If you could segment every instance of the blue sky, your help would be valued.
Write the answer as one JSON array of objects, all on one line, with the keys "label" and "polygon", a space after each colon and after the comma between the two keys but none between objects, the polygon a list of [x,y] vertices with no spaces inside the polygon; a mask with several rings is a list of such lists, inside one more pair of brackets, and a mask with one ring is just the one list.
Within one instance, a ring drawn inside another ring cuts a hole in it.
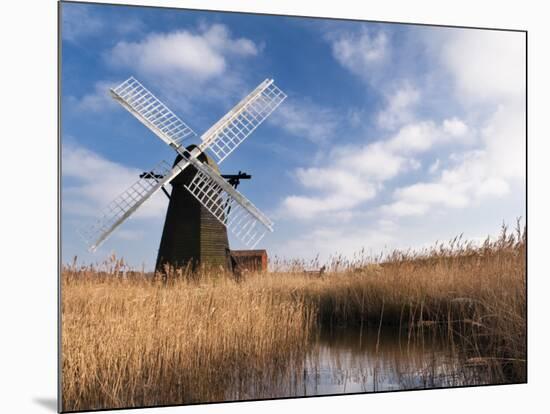
[{"label": "blue sky", "polygon": [[[265,78],[271,77],[289,97],[221,166],[224,173],[247,171],[253,180],[243,182],[238,189],[275,222],[275,232],[267,235],[258,247],[267,249],[270,257],[311,259],[318,254],[322,263],[335,253],[350,257],[363,249],[371,255],[397,248],[419,248],[463,233],[466,239],[478,240],[497,233],[503,221],[513,225],[517,217],[525,217],[525,36],[521,33],[179,10],[63,3],[62,8],[62,260],[67,263],[75,255],[85,262],[96,262],[113,253],[137,267],[151,268],[156,258],[167,202],[162,192],[150,200],[93,255],[77,234],[77,229],[90,223],[106,204],[161,160],[172,161],[176,154],[109,97],[107,89],[133,75],[151,90],[200,135]],[[230,236],[232,248],[244,247]]]}]

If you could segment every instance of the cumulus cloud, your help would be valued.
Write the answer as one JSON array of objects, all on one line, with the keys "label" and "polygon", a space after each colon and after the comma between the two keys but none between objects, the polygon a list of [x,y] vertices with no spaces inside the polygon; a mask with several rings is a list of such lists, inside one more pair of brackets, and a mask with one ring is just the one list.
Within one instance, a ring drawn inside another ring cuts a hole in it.
[{"label": "cumulus cloud", "polygon": [[490,104],[501,103],[505,100],[523,99],[525,95],[525,34],[521,33],[484,30],[457,30],[444,39],[444,44],[439,54],[442,63],[453,76],[455,89],[457,98],[467,103],[473,102]]},{"label": "cumulus cloud", "polygon": [[[500,180],[523,179],[525,175],[525,156],[526,152],[525,133],[525,35],[521,33],[488,31],[461,31],[450,39],[443,49],[441,59],[455,79],[455,90],[457,98],[464,102],[467,109],[473,111],[482,109],[488,116],[480,122],[480,141],[479,150],[475,157],[466,157],[455,169],[445,172],[447,177],[466,176],[474,171],[478,179],[496,177],[491,187],[504,189],[504,184],[495,185]],[[456,123],[451,128],[460,132],[465,128]],[[469,62],[477,62],[471,66]]]},{"label": "cumulus cloud", "polygon": [[343,254],[349,258],[354,258],[358,260],[367,259],[369,254],[378,253],[390,244],[396,241],[398,232],[393,223],[388,221],[379,221],[365,225],[361,223],[355,223],[351,226],[329,226],[321,224],[311,231],[307,231],[276,247],[273,253],[289,258],[310,259],[317,257],[321,264],[330,263],[330,258],[336,255]]},{"label": "cumulus cloud", "polygon": [[407,216],[420,216],[425,214],[429,210],[429,206],[424,203],[417,203],[400,200],[392,203],[388,205],[384,205],[381,207],[381,211],[391,216],[396,216],[400,217]]},{"label": "cumulus cloud", "polygon": [[414,118],[414,108],[420,100],[420,91],[408,82],[405,83],[405,84],[398,88],[391,94],[386,97],[387,103],[385,108],[377,114],[377,124],[382,128],[391,130],[401,126],[413,120]]},{"label": "cumulus cloud", "polygon": [[[523,35],[518,33],[482,31],[459,31],[446,38],[438,57],[452,76],[456,97],[464,105],[465,111],[474,114],[487,114],[479,121],[475,150],[450,155],[448,164],[433,181],[421,182],[395,190],[393,195],[394,201],[380,209],[387,214],[400,216],[409,215],[421,215],[438,208],[461,208],[479,204],[486,197],[502,197],[510,193],[511,185],[524,182],[525,176],[525,52]],[[472,134],[472,129],[461,120],[455,117],[443,121],[442,129],[448,136],[458,140],[468,139]],[[439,160],[429,170],[434,173],[441,169]],[[410,140],[420,146],[424,143],[412,134]]]},{"label": "cumulus cloud", "polygon": [[[487,197],[501,197],[507,195],[510,190],[511,183],[520,181],[525,178],[525,154],[524,135],[515,118],[519,112],[508,113],[501,107],[488,121],[481,134],[482,140],[480,149],[470,151],[454,155],[450,157],[451,164],[442,170],[439,176],[430,182],[422,182],[409,186],[397,189],[393,194],[394,202],[381,208],[383,212],[399,216],[410,215],[421,215],[435,208],[463,208],[478,202]],[[439,168],[439,159],[429,170],[434,174]],[[516,108],[520,113],[522,108]]]},{"label": "cumulus cloud", "polygon": [[306,139],[317,144],[323,144],[335,138],[336,130],[340,121],[338,114],[332,109],[317,105],[308,100],[304,100],[288,99],[285,103],[278,108],[269,119],[272,124],[276,125],[292,135]]},{"label": "cumulus cloud", "polygon": [[200,82],[222,75],[226,71],[228,64],[227,59],[231,56],[245,57],[258,55],[258,48],[255,43],[248,39],[242,38],[233,38],[227,27],[221,24],[214,24],[210,26],[203,26],[196,32],[181,30],[165,33],[151,33],[139,42],[120,41],[106,56],[107,60],[114,66],[127,67],[148,75],[170,76],[179,75]]},{"label": "cumulus cloud", "polygon": [[[257,56],[261,48],[250,39],[234,37],[226,26],[221,24],[203,25],[194,30],[179,30],[163,33],[150,33],[136,41],[121,40],[112,48],[103,53],[104,59],[111,68],[123,71],[125,74],[119,82],[133,74],[164,101],[170,107],[177,112],[184,112],[190,116],[198,100],[209,100],[225,106],[233,104],[250,88],[238,67],[243,59]],[[108,88],[118,83],[103,80],[95,83],[93,90],[80,97],[71,97],[70,101],[78,109],[100,112],[115,107],[108,93]]]},{"label": "cumulus cloud", "polygon": [[496,110],[488,120],[481,132],[482,139],[486,149],[487,155],[487,161],[494,173],[506,178],[518,178],[523,179],[525,176],[526,160],[525,124],[526,120],[525,107],[525,103],[522,98],[516,102],[498,106]]},{"label": "cumulus cloud", "polygon": [[424,122],[419,122],[408,124],[401,128],[394,137],[393,137],[387,142],[388,147],[396,151],[407,153],[416,153],[425,151],[431,148],[438,139],[442,139],[441,131],[437,127],[433,121],[422,121]]},{"label": "cumulus cloud", "polygon": [[464,207],[468,202],[467,198],[460,192],[455,190],[455,189],[440,183],[416,183],[416,184],[396,190],[395,194],[398,198],[419,204],[440,204],[445,206],[457,208]]},{"label": "cumulus cloud", "polygon": [[347,171],[340,168],[335,167],[333,168],[317,168],[297,169],[296,176],[298,180],[306,189],[320,191],[321,196],[290,196],[284,199],[282,207],[285,212],[301,219],[309,219],[314,218],[318,215],[323,213],[348,210],[365,201],[374,197],[376,193],[376,189],[374,185],[351,171]]},{"label": "cumulus cloud", "polygon": [[[454,142],[459,124],[465,131],[458,131],[465,133],[467,129],[466,125],[456,117],[438,124],[430,121],[418,122],[404,126],[392,136],[364,145],[352,145],[333,149],[323,166],[295,170],[294,175],[306,191],[318,191],[315,196],[292,195],[283,199],[282,208],[285,215],[301,219],[311,219],[327,213],[339,214],[343,211],[350,211],[366,201],[374,198],[383,183],[405,172],[420,169],[421,163],[411,156],[427,152],[437,145]],[[401,204],[394,208],[384,208],[385,212],[404,211],[404,206]],[[419,214],[427,209],[413,208],[415,214]],[[412,204],[418,200],[409,201],[407,205]],[[454,126],[449,130],[449,124]],[[447,200],[452,203],[452,197]],[[442,189],[436,189],[441,193]]]},{"label": "cumulus cloud", "polygon": [[467,134],[469,130],[467,125],[461,120],[456,117],[449,119],[445,119],[443,123],[443,130],[449,134],[454,137],[462,137]]},{"label": "cumulus cloud", "polygon": [[247,77],[249,72],[243,69],[248,60],[258,55],[263,47],[246,38],[233,36],[229,29],[223,24],[203,24],[196,28],[181,29],[168,32],[158,32],[150,33],[136,41],[120,41],[114,47],[103,54],[105,60],[112,68],[135,76],[162,98],[174,110],[196,117],[204,117],[203,113],[194,113],[198,104],[206,102],[226,107],[237,102],[252,87]]},{"label": "cumulus cloud", "polygon": [[84,95],[79,98],[72,96],[69,99],[68,104],[73,106],[76,110],[81,111],[101,112],[115,108],[117,105],[109,93],[109,89],[120,83],[120,82],[105,81],[103,80],[95,83],[93,91]]},{"label": "cumulus cloud", "polygon": [[349,146],[334,150],[334,163],[340,168],[355,172],[377,181],[382,181],[395,177],[407,164],[407,160],[395,152],[388,149],[387,145],[380,141],[362,146]]},{"label": "cumulus cloud", "polygon": [[500,176],[491,174],[491,165],[486,153],[482,151],[474,151],[466,156],[464,160],[456,165],[443,170],[440,176],[433,181],[419,182],[412,185],[399,188],[394,191],[393,196],[394,202],[381,207],[381,211],[389,215],[402,216],[423,215],[434,209],[451,208],[455,209],[468,207],[486,197],[502,197],[510,191],[509,183]]},{"label": "cumulus cloud", "polygon": [[379,67],[388,60],[390,51],[388,37],[385,32],[379,31],[375,33],[368,30],[363,26],[358,32],[346,32],[329,34],[328,38],[331,44],[333,56],[341,64],[355,74],[366,80],[371,80],[371,76],[370,69]]},{"label": "cumulus cloud", "polygon": [[359,196],[354,193],[348,193],[337,191],[332,194],[321,196],[290,196],[285,198],[282,207],[285,209],[295,218],[308,220],[317,218],[321,215],[328,213],[336,213],[339,217],[342,212],[350,214],[350,209],[356,206],[363,201],[374,196],[375,191],[371,189],[371,195],[364,189],[359,191],[367,197]]},{"label": "cumulus cloud", "polygon": [[[416,120],[414,110],[420,98],[420,92],[409,82],[402,82],[399,87],[386,96],[386,107],[378,113],[377,120],[380,127],[389,130],[396,130],[388,137],[379,139],[363,145],[349,145],[335,148],[324,161],[324,166],[305,169],[296,169],[295,176],[306,191],[316,190],[322,194],[312,196],[292,195],[283,200],[282,206],[287,216],[310,219],[328,214],[336,215],[345,212],[351,214],[351,210],[365,202],[374,198],[384,182],[393,178],[404,172],[419,169],[422,163],[413,157],[426,152],[438,145],[456,142],[465,137],[469,131],[465,122],[456,117],[445,119],[439,124],[431,120],[425,121]],[[345,48],[349,47],[350,38],[344,37],[340,39]],[[359,116],[355,110],[351,115],[351,121]],[[340,185],[332,185],[334,180],[338,180]],[[308,180],[304,180],[306,171]],[[367,41],[358,43],[365,45]]]},{"label": "cumulus cloud", "polygon": [[[343,176],[347,174],[357,177],[364,186],[356,185],[356,191],[368,187],[368,196],[353,197],[351,192],[345,192],[327,184],[317,189],[322,195],[317,194],[309,196],[295,195],[286,198],[283,203],[287,215],[308,219],[355,210],[365,201],[373,199],[382,188],[384,183],[406,172],[419,169],[422,165],[417,157],[444,145],[471,144],[477,131],[457,116],[451,116],[442,120],[419,119],[417,114],[419,106],[426,107],[420,91],[415,85],[415,79],[393,79],[382,86],[379,80],[385,78],[384,69],[390,63],[391,47],[387,33],[363,28],[359,31],[330,33],[326,36],[331,45],[334,58],[344,67],[380,92],[385,106],[374,116],[382,137],[362,145],[350,145],[333,150],[322,167],[310,168],[312,179],[328,174]],[[417,199],[407,200],[414,192],[410,191],[394,195],[396,199],[393,206],[385,206],[383,210],[390,213],[394,211],[398,215],[412,214],[417,215],[425,213],[431,204],[438,202],[454,206],[465,205],[467,201],[464,196],[448,197],[443,193],[444,189],[434,185],[426,188],[421,186],[418,190],[427,194],[430,201],[420,205]],[[303,170],[296,170],[295,175],[306,191],[312,192],[314,187],[303,182]],[[361,111],[356,109],[350,115],[350,123],[357,127]],[[429,169],[434,174],[440,167],[440,161]],[[323,207],[315,204],[323,202]]]},{"label": "cumulus cloud", "polygon": [[[334,149],[323,158],[315,160],[313,167],[297,169],[292,173],[303,190],[284,199],[280,207],[288,217],[298,220],[307,219],[306,224],[311,227],[280,248],[289,256],[304,256],[313,251],[325,257],[336,252],[352,253],[365,246],[379,250],[387,243],[395,247],[410,234],[418,233],[420,227],[431,241],[442,236],[455,236],[434,217],[451,217],[477,236],[480,228],[471,217],[474,211],[486,216],[488,206],[500,199],[512,207],[504,207],[502,211],[513,214],[514,199],[523,196],[513,192],[525,184],[525,84],[523,35],[517,34],[517,38],[499,32],[452,30],[430,41],[431,53],[423,63],[430,67],[429,72],[417,72],[413,63],[405,81],[387,66],[393,54],[388,35],[384,34],[376,41],[379,32],[365,31],[330,36],[333,55],[340,64],[367,84],[370,91],[378,92],[384,107],[373,115],[358,107],[348,111],[349,124],[357,129],[366,117],[374,119],[377,130],[367,132],[376,139]],[[419,241],[419,236],[411,236],[405,243],[410,247]],[[405,176],[409,172],[419,168],[426,161],[426,170]],[[424,40],[421,35],[413,44],[421,47]]]}]

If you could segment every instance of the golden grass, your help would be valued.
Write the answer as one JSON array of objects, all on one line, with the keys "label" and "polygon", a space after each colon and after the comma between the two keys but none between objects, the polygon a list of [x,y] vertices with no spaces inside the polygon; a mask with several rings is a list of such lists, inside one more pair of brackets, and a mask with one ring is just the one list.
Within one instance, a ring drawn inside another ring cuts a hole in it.
[{"label": "golden grass", "polygon": [[[492,242],[488,240],[479,248],[456,239],[448,245],[442,245],[417,253],[396,252],[378,263],[351,268],[344,272],[330,273],[325,277],[307,281],[299,289],[300,294],[317,307],[320,324],[324,326],[345,325],[382,327],[386,325],[396,325],[411,338],[426,335],[437,335],[447,340],[450,346],[461,350],[469,365],[483,365],[490,370],[490,382],[522,382],[526,380],[526,267],[525,233],[508,234],[504,227],[499,239]],[[284,285],[292,284],[290,275],[288,281]]]},{"label": "golden grass", "polygon": [[297,270],[246,275],[238,282],[227,274],[211,271],[191,275],[183,271],[170,272],[167,282],[136,272],[128,272],[120,261],[113,261],[110,268],[66,266],[62,273],[62,389],[64,411],[105,408],[160,405],[278,396],[276,386],[301,370],[307,351],[315,340],[320,326],[353,325],[361,329],[369,325],[380,331],[384,325],[397,325],[412,339],[425,335],[438,335],[463,354],[464,366],[486,370],[492,382],[525,382],[526,356],[525,233],[508,234],[504,228],[499,240],[478,247],[456,240],[445,246],[440,245],[422,252],[397,252],[375,263],[334,263],[322,277],[313,277]]},{"label": "golden grass", "polygon": [[[181,280],[166,286],[144,280],[117,280],[112,278],[94,279],[93,275],[67,276],[63,277],[62,343],[63,367],[63,409],[67,410],[186,403],[251,397],[247,388],[239,389],[239,380],[245,386],[250,382],[244,378],[271,374],[258,371],[258,367],[277,364],[288,360],[287,366],[281,365],[281,369],[292,368],[290,362],[302,360],[313,320],[301,301],[284,300],[275,293],[258,285],[254,288],[244,288],[227,279],[197,284]],[[233,394],[227,394],[227,383],[233,384]]]}]

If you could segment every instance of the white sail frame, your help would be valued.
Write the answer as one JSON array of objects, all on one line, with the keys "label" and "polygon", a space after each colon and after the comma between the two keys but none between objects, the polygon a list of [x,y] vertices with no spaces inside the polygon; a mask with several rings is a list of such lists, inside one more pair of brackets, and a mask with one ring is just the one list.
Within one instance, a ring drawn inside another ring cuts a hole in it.
[{"label": "white sail frame", "polygon": [[167,144],[175,148],[179,148],[183,140],[197,134],[179,118],[163,103],[153,94],[134,78],[131,77],[113,89],[110,89],[110,93],[115,100]]},{"label": "white sail frame", "polygon": [[[91,251],[95,251],[108,237],[113,231],[127,219],[148,199],[191,164],[198,170],[196,180],[203,179],[203,185],[209,186],[211,190],[224,193],[227,213],[224,217],[211,213],[247,244],[257,244],[266,232],[255,231],[258,221],[265,230],[273,231],[273,223],[247,199],[230,185],[213,169],[197,159],[200,154],[211,147],[214,154],[220,163],[258,127],[287,97],[269,78],[264,81],[215,124],[201,136],[202,142],[190,153],[183,148],[181,142],[189,136],[195,133],[157,98],[134,78],[130,78],[111,90],[112,97],[162,140],[177,151],[184,158],[170,170],[163,164],[164,169],[163,178],[153,181],[147,176],[139,180],[109,204],[103,215],[87,233]],[[206,203],[207,199],[186,186],[193,196],[210,210]],[[232,219],[227,216],[229,210],[233,210]],[[192,187],[196,190],[200,187]]]},{"label": "white sail frame", "polygon": [[274,83],[274,79],[266,79],[251,93],[240,102],[215,124],[200,137],[206,145],[207,143],[209,151],[213,153],[219,164],[223,162],[287,97]]}]

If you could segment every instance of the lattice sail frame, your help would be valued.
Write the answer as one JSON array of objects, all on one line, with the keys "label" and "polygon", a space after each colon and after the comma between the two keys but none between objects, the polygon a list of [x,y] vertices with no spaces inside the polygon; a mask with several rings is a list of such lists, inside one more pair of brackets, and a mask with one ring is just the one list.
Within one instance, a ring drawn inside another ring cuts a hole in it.
[{"label": "lattice sail frame", "polygon": [[210,167],[197,160],[191,160],[197,171],[191,182],[185,186],[190,193],[215,217],[223,224],[240,240],[250,248],[254,248],[265,235],[267,231],[273,232],[273,222],[240,193],[230,185]]},{"label": "lattice sail frame", "polygon": [[106,206],[101,215],[89,228],[80,232],[82,236],[93,251],[105,240],[118,224],[124,220],[163,185],[164,179],[157,179],[155,175],[169,176],[172,169],[171,165],[167,162],[163,160],[149,172],[138,180]]},{"label": "lattice sail frame", "polygon": [[170,109],[134,78],[132,76],[118,86],[110,90],[112,96],[116,100],[126,109],[166,143],[175,148],[181,146],[182,141],[196,134],[193,130],[174,114]]},{"label": "lattice sail frame", "polygon": [[251,93],[222,118],[201,137],[204,143],[208,144],[208,149],[215,157],[219,165],[224,160],[288,97],[275,85],[273,79],[266,79]]},{"label": "lattice sail frame", "polygon": [[[287,97],[280,89],[275,86],[272,79],[268,78],[201,136],[203,142],[189,154],[182,146],[181,142],[195,133],[157,98],[134,78],[130,78],[111,90],[112,97],[167,144],[176,150],[184,158],[172,168],[164,161],[150,172],[165,176],[160,180],[149,174],[140,179],[118,197],[104,210],[103,214],[89,230],[81,233],[93,252],[120,225],[149,198],[192,163],[207,180],[201,185],[222,195],[227,208],[222,216],[212,203],[206,205],[207,198],[198,191],[199,186],[194,187],[195,193],[188,187],[190,193],[242,241],[249,246],[255,246],[265,234],[266,230],[273,231],[273,223],[247,199],[230,185],[210,167],[197,160],[198,155],[213,146],[212,151],[219,164],[258,127]],[[198,174],[197,181],[202,177]]]}]

